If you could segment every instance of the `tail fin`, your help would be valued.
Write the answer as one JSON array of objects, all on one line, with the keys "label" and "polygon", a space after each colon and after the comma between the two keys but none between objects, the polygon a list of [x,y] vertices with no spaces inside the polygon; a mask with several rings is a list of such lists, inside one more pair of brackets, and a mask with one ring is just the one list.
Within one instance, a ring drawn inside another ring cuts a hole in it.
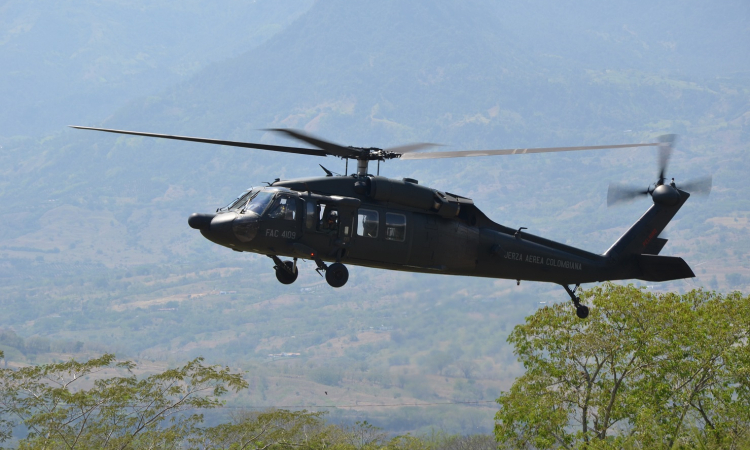
[{"label": "tail fin", "polygon": [[604,254],[612,259],[620,259],[627,256],[645,254],[657,255],[668,241],[658,237],[671,220],[687,200],[690,194],[684,191],[678,190],[681,198],[673,206],[661,204],[655,202],[637,222],[630,227]]},{"label": "tail fin", "polygon": [[611,246],[604,254],[613,263],[630,273],[622,278],[635,278],[650,281],[664,281],[695,277],[694,273],[681,257],[657,256],[668,240],[658,237],[667,225],[687,200],[690,194],[684,191],[678,190],[681,198],[673,205],[655,202],[638,221]]}]

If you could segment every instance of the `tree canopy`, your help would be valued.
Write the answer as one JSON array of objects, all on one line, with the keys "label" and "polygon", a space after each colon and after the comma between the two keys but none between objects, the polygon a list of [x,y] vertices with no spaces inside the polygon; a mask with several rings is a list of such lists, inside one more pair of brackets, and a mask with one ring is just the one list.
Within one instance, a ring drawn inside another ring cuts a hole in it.
[{"label": "tree canopy", "polygon": [[[301,448],[318,449],[485,450],[497,448],[490,435],[454,436],[438,433],[422,437],[403,435],[393,437],[366,421],[349,424],[332,424],[326,421],[322,412],[270,409],[263,411],[234,409],[215,425],[205,426],[203,414],[211,409],[224,406],[222,395],[249,387],[241,374],[233,373],[226,367],[206,365],[200,357],[179,367],[147,375],[136,375],[143,370],[130,361],[119,362],[110,353],[85,362],[74,361],[0,370],[0,443],[10,443],[21,449],[187,449],[196,450],[219,449],[278,449]],[[29,431],[13,437],[13,431]]]},{"label": "tree canopy", "polygon": [[588,320],[578,320],[568,303],[543,308],[516,327],[508,339],[526,370],[498,400],[500,409],[496,416],[496,438],[518,448],[684,448],[733,448],[747,443],[750,425],[750,354],[748,335],[750,328],[750,297],[736,292],[727,296],[698,289],[681,295],[674,293],[657,294],[630,286],[620,286],[608,283],[585,292],[582,298],[594,306]]},{"label": "tree canopy", "polygon": [[139,378],[132,371],[136,366],[130,362],[117,362],[114,355],[107,354],[82,363],[72,360],[67,362],[0,370],[0,442],[9,438],[15,426],[21,425],[29,430],[28,436],[20,442],[20,448],[170,448],[184,436],[189,435],[202,420],[201,411],[222,405],[220,397],[230,390],[236,391],[248,387],[241,375],[231,373],[228,368],[204,365],[200,357],[181,367]]}]

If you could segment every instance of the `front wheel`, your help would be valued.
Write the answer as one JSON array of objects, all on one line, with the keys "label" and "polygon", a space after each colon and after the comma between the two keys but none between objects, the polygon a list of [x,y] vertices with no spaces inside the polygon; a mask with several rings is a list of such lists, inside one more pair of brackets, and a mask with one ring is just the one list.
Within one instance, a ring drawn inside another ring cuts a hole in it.
[{"label": "front wheel", "polygon": [[348,270],[344,264],[338,263],[332,263],[326,270],[325,276],[326,280],[331,287],[338,288],[344,286],[348,280],[349,275]]},{"label": "front wheel", "polygon": [[293,262],[291,261],[284,261],[283,263],[286,268],[281,267],[277,267],[275,270],[276,277],[279,282],[286,285],[292,284],[297,279],[298,275],[298,271]]},{"label": "front wheel", "polygon": [[576,308],[576,315],[581,319],[585,319],[588,317],[589,313],[589,309],[587,306],[583,305],[578,305]]}]

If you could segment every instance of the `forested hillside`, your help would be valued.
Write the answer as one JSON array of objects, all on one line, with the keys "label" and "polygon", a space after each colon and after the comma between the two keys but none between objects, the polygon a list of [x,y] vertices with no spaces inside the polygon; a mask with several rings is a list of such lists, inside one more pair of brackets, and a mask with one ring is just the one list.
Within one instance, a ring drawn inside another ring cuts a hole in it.
[{"label": "forested hillside", "polygon": [[0,90],[5,105],[0,110],[0,136],[40,136],[59,133],[62,127],[74,121],[100,121],[133,98],[155,93],[191,76],[207,65],[247,51],[282,29],[312,4],[311,0],[236,2],[222,6],[198,1],[80,1],[74,3],[6,0],[0,3]]},{"label": "forested hillside", "polygon": [[[482,0],[422,3],[346,1],[229,2],[220,6],[198,1],[122,2],[112,0],[77,4],[0,1],[0,219],[0,346],[11,363],[28,363],[112,351],[124,357],[178,364],[195,356],[261,371],[264,380],[247,400],[254,405],[305,405],[328,386],[353,401],[408,402],[480,401],[481,405],[430,407],[410,429],[450,425],[445,416],[460,410],[466,421],[451,430],[491,429],[494,398],[522,372],[505,340],[513,327],[544,304],[568,301],[560,286],[355,269],[346,288],[333,292],[306,263],[296,284],[283,287],[274,280],[271,260],[215,247],[186,225],[188,214],[215,210],[249,187],[267,181],[323,174],[317,163],[343,173],[344,161],[112,135],[64,128],[72,124],[281,144],[290,143],[261,130],[268,128],[295,127],[346,145],[385,147],[419,141],[442,143],[449,150],[645,142],[667,132],[680,134],[668,174],[680,181],[712,173],[715,187],[708,200],[690,199],[666,231],[669,241],[662,254],[682,256],[695,269],[696,279],[648,286],[656,291],[693,289],[746,290],[750,287],[747,181],[750,114],[750,5],[738,0],[709,8],[696,1],[675,4],[530,1],[508,5]],[[393,161],[381,166],[381,175],[416,178],[425,185],[470,197],[497,222],[601,253],[649,206],[646,200],[619,208],[606,209],[607,184],[612,180],[645,187],[657,179],[656,156],[650,148],[434,161]],[[387,413],[377,419],[395,427],[401,415]],[[360,418],[378,416],[373,412],[345,413]]]}]

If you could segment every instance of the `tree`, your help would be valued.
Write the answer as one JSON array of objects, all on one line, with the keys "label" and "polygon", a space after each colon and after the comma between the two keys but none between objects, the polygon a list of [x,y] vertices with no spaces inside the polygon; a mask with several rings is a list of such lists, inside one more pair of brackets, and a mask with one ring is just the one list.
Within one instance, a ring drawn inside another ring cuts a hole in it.
[{"label": "tree", "polygon": [[10,439],[13,427],[23,425],[29,429],[29,435],[18,442],[21,449],[182,449],[201,450],[205,449],[250,450],[299,448],[349,450],[362,449],[425,450],[436,447],[422,439],[407,435],[390,438],[381,430],[366,422],[357,422],[351,426],[327,424],[321,412],[278,410],[273,409],[261,412],[239,412],[232,414],[229,421],[205,428],[201,426],[203,418],[200,411],[222,405],[221,395],[246,388],[247,384],[239,374],[231,374],[227,368],[203,365],[203,360],[198,358],[181,367],[139,378],[134,373],[136,366],[131,362],[118,362],[113,355],[107,354],[83,363],[75,361],[5,370],[0,371],[0,443]]},{"label": "tree", "polygon": [[[113,449],[138,448],[177,448],[203,419],[195,410],[219,407],[222,403],[219,398],[230,390],[236,391],[248,387],[241,375],[230,373],[228,368],[204,365],[200,357],[180,367],[140,378],[132,372],[136,365],[131,362],[116,362],[114,355],[106,354],[101,357],[80,363],[74,360],[61,363],[0,370],[0,416],[2,428],[0,439],[5,440],[10,437],[12,427],[21,424],[29,428],[29,435],[21,441],[20,448],[90,448]],[[112,371],[126,374],[120,376]]]},{"label": "tree", "polygon": [[274,410],[270,410],[262,412],[244,412],[233,415],[231,421],[198,432],[197,436],[190,439],[190,448],[195,450],[214,449],[262,449],[272,447],[292,447],[303,446],[309,448],[324,447],[329,438],[331,431],[322,418],[323,413],[302,411]]},{"label": "tree", "polygon": [[683,295],[650,293],[645,290],[608,284],[584,292],[583,298],[593,303],[592,313],[587,320],[577,319],[569,303],[543,308],[515,328],[508,339],[527,371],[498,400],[501,410],[497,413],[495,433],[498,440],[519,448],[574,448],[579,446],[621,448],[635,445],[650,448],[671,448],[675,445],[729,447],[744,439],[750,429],[749,349],[750,298],[736,293],[725,296],[698,290]]},{"label": "tree", "polygon": [[491,435],[477,435],[457,436],[449,436],[445,437],[435,445],[435,450],[498,450],[498,445]]},{"label": "tree", "polygon": [[427,367],[430,371],[435,372],[442,375],[443,370],[455,360],[448,352],[440,350],[432,350],[429,354],[423,357],[423,362]]},{"label": "tree", "polygon": [[472,360],[468,360],[460,359],[453,364],[463,373],[465,378],[470,379],[473,375],[479,368],[478,364]]},{"label": "tree", "polygon": [[234,414],[230,422],[200,431],[196,437],[190,440],[190,450],[223,449],[230,450],[254,450],[300,448],[310,449],[361,450],[389,449],[398,450],[426,450],[438,447],[437,443],[428,441],[408,435],[389,438],[386,432],[364,421],[349,425],[332,425],[325,422],[322,412],[294,411],[272,409],[262,412]]}]

